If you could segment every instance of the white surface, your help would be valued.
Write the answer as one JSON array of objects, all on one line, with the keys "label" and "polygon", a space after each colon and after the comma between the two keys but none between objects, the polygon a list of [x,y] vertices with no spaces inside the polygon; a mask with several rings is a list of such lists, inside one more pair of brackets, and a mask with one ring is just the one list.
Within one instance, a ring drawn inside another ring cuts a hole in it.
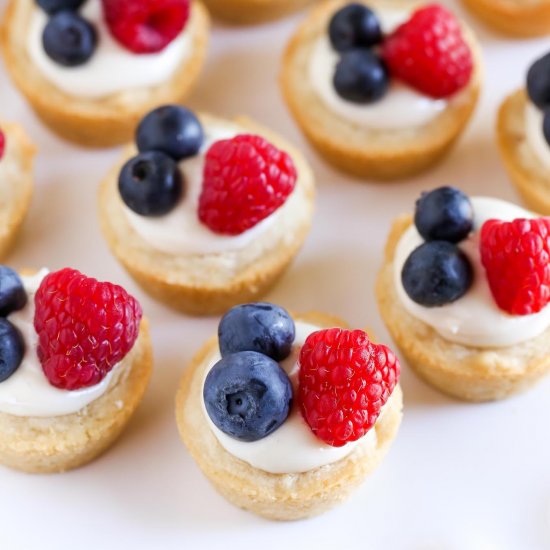
[{"label": "white surface", "polygon": [[[216,319],[193,319],[177,314],[145,297],[112,258],[99,233],[95,209],[97,184],[119,152],[89,152],[66,145],[40,125],[4,75],[0,84],[0,116],[22,121],[40,146],[37,193],[18,249],[8,261],[16,267],[47,265],[54,269],[72,265],[91,275],[121,283],[138,296],[152,322],[156,367],[152,383],[141,408],[120,441],[103,457],[83,469],[62,475],[31,476],[0,469],[0,549],[5,550],[188,549],[327,548],[373,550],[536,550],[550,547],[550,475],[549,410],[550,377],[526,394],[501,403],[478,405],[464,404],[441,395],[417,379],[404,365],[402,379],[405,396],[405,416],[399,436],[383,464],[346,504],[317,519],[286,524],[268,522],[230,506],[209,486],[179,440],[174,419],[174,391],[184,367],[198,347],[216,328]],[[319,184],[319,201],[313,232],[297,262],[268,298],[299,311],[315,308],[346,317],[355,327],[369,324],[384,342],[389,340],[377,312],[372,289],[391,219],[410,208],[421,190],[444,184],[457,184],[468,192],[517,200],[499,162],[493,134],[495,112],[502,97],[523,82],[527,65],[550,45],[550,40],[512,41],[501,39],[468,17],[483,42],[487,65],[487,84],[475,120],[451,156],[431,172],[409,182],[365,185],[342,176],[326,165],[304,141],[282,103],[276,82],[281,49],[300,17],[247,30],[216,28],[208,65],[190,105],[224,115],[247,113],[301,145],[315,169]]]}]

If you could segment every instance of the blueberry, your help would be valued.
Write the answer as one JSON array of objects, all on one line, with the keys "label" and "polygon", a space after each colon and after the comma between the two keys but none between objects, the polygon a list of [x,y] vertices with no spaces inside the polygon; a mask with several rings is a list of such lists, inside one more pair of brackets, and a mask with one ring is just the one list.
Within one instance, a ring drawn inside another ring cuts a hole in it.
[{"label": "blueberry", "polygon": [[428,241],[435,240],[441,240],[456,243],[466,238],[473,229],[473,208],[468,196],[458,189],[453,187],[445,186],[426,193],[422,193],[421,198],[417,200],[414,220],[417,229],[423,238]]},{"label": "blueberry", "polygon": [[195,155],[199,152],[204,140],[203,128],[197,117],[189,110],[181,106],[169,105],[160,107],[147,114],[139,124],[136,134],[136,142],[140,152],[155,150],[162,151],[176,160],[181,160]]},{"label": "blueberry", "polygon": [[22,282],[19,276],[15,271],[8,267],[0,264],[0,317],[5,317],[12,312],[23,308],[27,302],[27,295]]},{"label": "blueberry", "polygon": [[527,92],[532,102],[542,109],[550,107],[550,52],[533,63],[530,68],[527,75]]},{"label": "blueberry", "polygon": [[228,355],[215,364],[206,377],[203,390],[203,396],[207,412],[213,423],[226,434],[238,440],[251,442],[264,438],[279,428],[289,415],[292,398],[292,385],[287,375],[277,362],[262,354],[251,351],[245,351]]},{"label": "blueberry", "polygon": [[51,15],[64,10],[70,10],[75,11],[79,9],[85,0],[37,0],[37,4],[46,12]]},{"label": "blueberry", "polygon": [[270,303],[260,302],[235,306],[227,312],[221,320],[218,329],[219,342],[221,355],[225,356],[232,353],[244,351],[254,351],[265,355],[277,361],[284,360],[290,353],[292,344],[295,338],[295,328],[294,321],[285,309]]},{"label": "blueberry", "polygon": [[24,356],[25,348],[23,338],[20,332],[11,322],[4,318],[0,318],[0,383],[9,378],[17,369],[20,365]]},{"label": "blueberry", "polygon": [[550,146],[550,108],[549,108],[545,111],[543,121],[543,134],[548,145]]},{"label": "blueberry", "polygon": [[345,100],[360,104],[371,103],[381,99],[387,91],[389,84],[389,78],[387,68],[381,59],[374,52],[367,50],[351,50],[343,53],[337,65],[333,79],[333,84],[337,93]]},{"label": "blueberry", "polygon": [[379,21],[375,13],[371,9],[361,4],[353,3],[344,7],[334,14],[329,24],[329,35],[331,43],[335,50],[340,51],[344,51],[356,48],[367,48],[379,43],[382,41],[382,34]]},{"label": "blueberry", "polygon": [[164,215],[173,209],[177,204],[182,194],[183,184],[183,177],[176,162],[172,158],[161,152],[153,151],[139,154],[128,161],[121,170],[118,183],[119,191],[124,202],[129,208],[138,214],[151,217]]},{"label": "blueberry", "polygon": [[74,12],[70,11],[61,11],[52,16],[45,27],[42,38],[45,51],[50,58],[60,65],[71,67],[82,65],[88,61],[94,52],[97,44],[97,37],[95,29],[91,24]]},{"label": "blueberry", "polygon": [[431,241],[421,245],[414,250],[407,259],[403,267],[401,275],[402,283],[407,294],[414,302],[426,307],[441,306],[455,301],[464,295],[471,286],[473,279],[473,273],[471,265],[465,254],[454,244],[444,241]]}]

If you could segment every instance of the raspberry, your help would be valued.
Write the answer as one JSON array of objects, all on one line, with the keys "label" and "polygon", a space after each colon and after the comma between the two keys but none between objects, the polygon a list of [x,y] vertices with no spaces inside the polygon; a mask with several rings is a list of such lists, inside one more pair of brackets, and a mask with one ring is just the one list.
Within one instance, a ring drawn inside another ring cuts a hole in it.
[{"label": "raspberry", "polygon": [[2,159],[5,151],[5,142],[6,144],[5,134],[0,129],[0,160]]},{"label": "raspberry", "polygon": [[234,138],[215,142],[207,152],[205,161],[203,186],[199,201],[199,219],[214,232],[231,235],[241,234],[267,217],[283,204],[294,188],[297,176],[296,170],[290,156],[277,148],[260,136],[248,135],[239,135]]},{"label": "raspberry", "polygon": [[506,312],[515,315],[526,315],[538,312],[550,302],[550,218],[540,218],[538,219],[517,219],[511,222],[492,220],[486,221],[481,228],[480,249],[482,263],[485,268],[490,288],[497,305]]},{"label": "raspberry", "polygon": [[89,278],[75,270],[67,268],[47,275],[43,280],[35,296],[35,307],[34,326],[38,336],[38,356],[45,374],[51,384],[61,389],[74,390],[94,385],[100,382],[107,374],[131,349],[138,335],[142,311],[138,302],[119,286]]},{"label": "raspberry", "polygon": [[338,447],[362,437],[375,424],[381,409],[391,394],[399,378],[400,368],[399,362],[394,353],[385,346],[372,343],[364,331],[335,328],[316,332],[309,336],[301,349],[299,379],[299,398],[302,415],[314,433],[327,444]]},{"label": "raspberry", "polygon": [[395,30],[386,40],[382,47],[382,56],[393,76],[402,80],[424,94],[437,98],[442,98],[450,96],[465,86],[470,80],[473,69],[473,61],[471,52],[462,35],[458,21],[447,9],[438,5],[429,5],[414,12],[411,18]]},{"label": "raspberry", "polygon": [[190,6],[190,0],[102,0],[105,18],[112,35],[124,46],[131,51],[138,54],[159,52],[177,37],[184,28],[189,16]]}]

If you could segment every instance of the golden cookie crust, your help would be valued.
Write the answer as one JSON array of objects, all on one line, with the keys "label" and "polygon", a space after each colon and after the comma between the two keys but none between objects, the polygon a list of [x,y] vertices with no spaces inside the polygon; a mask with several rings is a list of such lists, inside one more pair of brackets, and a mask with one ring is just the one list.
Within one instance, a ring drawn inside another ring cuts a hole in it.
[{"label": "golden cookie crust", "polygon": [[386,246],[384,262],[377,278],[376,293],[380,313],[394,341],[409,364],[425,381],[446,394],[468,401],[478,402],[502,399],[528,388],[550,371],[550,328],[539,336],[520,344],[502,348],[475,348],[447,341],[427,324],[409,314],[400,302],[394,280],[394,262],[395,250],[402,235],[412,224],[412,217],[406,214],[394,222]]},{"label": "golden cookie crust", "polygon": [[512,182],[528,207],[532,210],[550,216],[550,175],[528,145],[525,133],[525,110],[528,99],[525,89],[520,89],[507,97],[500,107],[497,120],[497,140],[502,160]]},{"label": "golden cookie crust", "polygon": [[196,82],[206,55],[209,31],[209,18],[206,10],[200,2],[194,1],[188,28],[193,34],[193,51],[191,56],[183,62],[171,79],[161,85],[118,93],[97,99],[81,98],[67,94],[50,83],[32,62],[26,48],[27,31],[32,11],[36,9],[34,0],[10,0],[0,27],[0,43],[6,67],[15,84],[28,101],[35,112],[50,129],[65,139],[87,147],[108,147],[124,143],[132,139],[135,128],[144,114],[161,104],[183,102]]},{"label": "golden cookie crust", "polygon": [[281,18],[302,8],[313,1],[311,0],[203,0],[205,5],[213,16],[233,24],[252,24],[261,23]]},{"label": "golden cookie crust", "polygon": [[91,461],[113,444],[127,424],[142,398],[148,383],[152,369],[152,354],[148,323],[144,317],[141,322],[139,335],[132,349],[128,354],[103,395],[76,413],[52,417],[23,417],[0,412],[0,463],[15,469],[30,473],[53,473],[65,471],[79,467]]},{"label": "golden cookie crust", "polygon": [[[312,50],[319,36],[325,32],[332,14],[345,4],[346,0],[331,0],[314,7],[295,33],[285,51],[280,76],[280,83],[286,103],[302,131],[324,158],[338,168],[357,177],[384,180],[404,178],[421,172],[440,160],[448,151],[460,135],[471,116],[478,99],[482,80],[482,66],[480,49],[471,30],[462,23],[464,34],[474,56],[474,73],[468,86],[451,99],[449,106],[431,122],[419,128],[398,130],[376,130],[354,125],[329,109],[318,96],[307,78],[309,61]],[[401,0],[369,0],[368,5],[375,8],[410,8],[412,3]]]},{"label": "golden cookie crust", "polygon": [[512,37],[523,38],[542,36],[550,33],[550,0],[463,0],[464,4],[483,21],[497,30]]},{"label": "golden cookie crust", "polygon": [[17,124],[0,121],[0,129],[5,133],[6,143],[4,156],[0,162],[9,164],[10,177],[0,182],[1,187],[0,193],[2,208],[0,208],[0,259],[4,258],[12,248],[29,209],[32,197],[34,184],[33,179],[34,160],[36,153],[36,149],[21,126]]},{"label": "golden cookie crust", "polygon": [[[136,151],[132,146],[127,148],[120,163],[115,166],[101,184],[99,195],[99,215],[103,233],[112,252],[143,289],[157,299],[176,309],[195,315],[205,315],[221,313],[236,304],[251,301],[266,293],[285,271],[301,247],[309,231],[313,214],[314,192],[314,183],[312,171],[301,153],[277,135],[246,118],[238,117],[234,122],[246,130],[266,137],[273,143],[290,154],[299,173],[294,193],[300,192],[300,213],[296,220],[290,220],[291,228],[274,228],[261,237],[262,256],[258,258],[246,258],[247,250],[230,253],[185,256],[178,256],[156,250],[143,240],[128,222],[118,191],[117,183],[121,165]],[[214,116],[200,115],[203,121],[215,121]]]},{"label": "golden cookie crust", "polygon": [[[203,412],[202,401],[202,389],[207,361],[218,345],[217,338],[213,336],[196,355],[182,378],[176,400],[176,417],[181,437],[193,457],[207,478],[224,497],[237,506],[269,519],[280,520],[294,520],[307,518],[324,512],[346,499],[353,490],[378,466],[396,436],[402,417],[402,395],[400,387],[396,387],[381,418],[375,424],[377,444],[374,449],[368,445],[358,445],[349,456],[335,463],[299,474],[273,474],[260,470],[233,456],[222,447],[211,431]],[[344,322],[336,317],[313,312],[295,318],[323,327],[346,326]]]}]

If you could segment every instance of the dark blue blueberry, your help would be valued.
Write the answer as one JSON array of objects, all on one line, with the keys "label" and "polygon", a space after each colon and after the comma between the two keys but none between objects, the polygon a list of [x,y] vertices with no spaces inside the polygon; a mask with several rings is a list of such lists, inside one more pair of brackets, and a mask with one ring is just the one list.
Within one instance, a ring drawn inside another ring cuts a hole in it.
[{"label": "dark blue blueberry", "polygon": [[64,10],[70,10],[74,11],[78,10],[85,0],[37,0],[37,4],[46,12],[51,15]]},{"label": "dark blue blueberry", "polygon": [[189,110],[181,106],[168,105],[157,108],[144,117],[137,128],[136,137],[136,142],[140,152],[155,150],[162,151],[176,160],[181,160],[195,155],[199,152],[204,140],[203,128],[197,117]]},{"label": "dark blue blueberry", "polygon": [[88,61],[94,53],[97,43],[97,37],[95,29],[92,25],[75,12],[69,11],[61,11],[52,16],[49,20],[44,30],[42,39],[45,51],[50,58],[60,65],[71,67],[82,65]]},{"label": "dark blue blueberry", "polygon": [[235,306],[226,313],[219,323],[218,332],[220,351],[222,356],[241,351],[254,351],[265,355],[277,361],[281,361],[289,355],[295,338],[295,328],[294,321],[285,309],[270,303],[259,302]]},{"label": "dark blue blueberry", "polygon": [[0,317],[5,317],[12,312],[23,308],[27,302],[27,295],[22,282],[19,276],[15,271],[8,267],[0,264]]},{"label": "dark blue blueberry", "polygon": [[468,196],[458,189],[453,187],[445,186],[426,193],[422,193],[421,198],[417,200],[414,220],[417,229],[423,238],[428,241],[433,240],[441,240],[456,243],[466,238],[473,229],[473,208]]},{"label": "dark blue blueberry", "polygon": [[530,68],[527,75],[527,92],[532,102],[542,109],[545,109],[550,106],[550,52],[533,63]]},{"label": "dark blue blueberry", "polygon": [[20,365],[24,356],[25,348],[23,338],[20,332],[11,322],[4,318],[0,318],[0,383],[9,378],[17,369]]},{"label": "dark blue blueberry", "polygon": [[152,151],[139,154],[132,158],[125,164],[120,173],[118,185],[120,194],[125,204],[132,210],[138,214],[151,217],[164,215],[173,209],[177,204],[182,194],[183,184],[183,177],[176,162],[172,158],[161,152]]},{"label": "dark blue blueberry", "polygon": [[386,94],[389,84],[389,78],[387,68],[381,59],[373,52],[369,50],[351,50],[343,53],[337,65],[333,79],[333,84],[337,93],[345,100],[361,104],[371,103],[380,99]]},{"label": "dark blue blueberry", "polygon": [[543,121],[543,134],[548,145],[550,146],[550,108],[549,108],[545,111]]},{"label": "dark blue blueberry", "polygon": [[333,48],[341,52],[357,48],[367,48],[379,43],[382,41],[382,34],[380,24],[378,18],[374,12],[365,5],[356,3],[352,3],[344,7],[334,14],[329,24],[329,35]]},{"label": "dark blue blueberry", "polygon": [[432,307],[441,306],[455,301],[464,295],[470,287],[473,281],[473,273],[471,265],[465,254],[454,244],[444,241],[431,241],[421,245],[414,250],[407,259],[403,267],[401,275],[402,283],[407,294],[414,302],[426,307]]},{"label": "dark blue blueberry", "polygon": [[213,423],[226,434],[238,440],[250,442],[264,438],[276,430],[288,417],[292,399],[292,385],[287,375],[277,362],[262,354],[250,351],[245,351],[228,355],[215,364],[206,377],[203,390],[203,396],[207,412]]}]

